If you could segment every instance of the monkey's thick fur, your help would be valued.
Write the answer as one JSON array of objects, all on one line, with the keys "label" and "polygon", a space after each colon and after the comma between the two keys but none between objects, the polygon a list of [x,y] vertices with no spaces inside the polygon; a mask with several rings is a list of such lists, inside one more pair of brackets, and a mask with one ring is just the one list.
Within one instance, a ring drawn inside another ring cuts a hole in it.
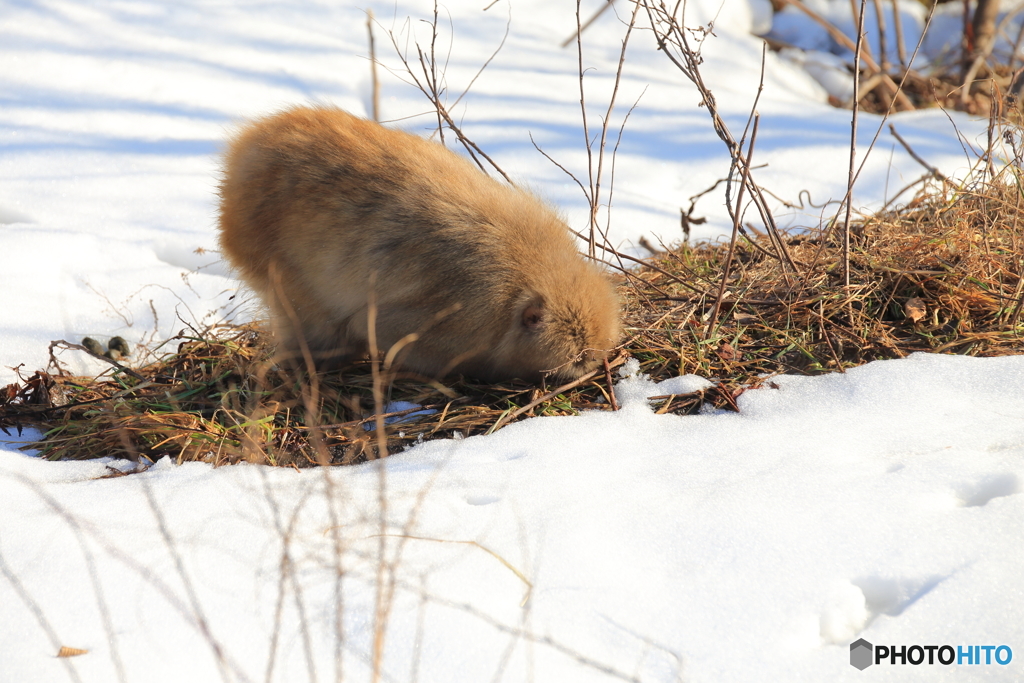
[{"label": "monkey's thick fur", "polygon": [[596,367],[619,340],[619,303],[607,276],[582,257],[561,218],[528,192],[498,183],[442,145],[326,107],[299,107],[246,124],[229,142],[220,192],[220,247],[246,283],[260,295],[273,314],[275,330],[284,348],[296,353],[303,341],[318,359],[344,360],[368,352],[368,308],[373,301],[377,348],[393,355],[405,368],[434,377],[457,371],[489,381],[517,377],[531,381],[548,372],[559,378],[575,378]]}]

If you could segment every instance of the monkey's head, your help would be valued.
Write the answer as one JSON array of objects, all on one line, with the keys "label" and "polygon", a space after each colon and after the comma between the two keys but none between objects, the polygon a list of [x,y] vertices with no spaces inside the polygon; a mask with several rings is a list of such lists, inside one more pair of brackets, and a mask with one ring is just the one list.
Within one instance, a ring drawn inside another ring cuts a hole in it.
[{"label": "monkey's head", "polygon": [[560,380],[572,380],[597,368],[618,343],[620,334],[619,303],[613,288],[604,276],[585,263],[586,269],[582,273],[585,277],[569,278],[570,282],[558,282],[556,287],[543,287],[541,291],[524,291],[517,300],[510,323],[495,360],[505,374],[530,380],[549,375]]}]

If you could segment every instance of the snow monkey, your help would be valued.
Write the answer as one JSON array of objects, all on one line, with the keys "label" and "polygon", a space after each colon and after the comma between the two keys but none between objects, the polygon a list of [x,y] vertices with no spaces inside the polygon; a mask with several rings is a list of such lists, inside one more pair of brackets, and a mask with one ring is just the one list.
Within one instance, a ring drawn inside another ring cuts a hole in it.
[{"label": "snow monkey", "polygon": [[368,352],[371,322],[374,326],[377,348],[406,369],[436,378],[456,371],[486,380],[517,378],[535,380],[547,372],[559,379],[574,379],[595,368],[619,341],[619,303],[609,278],[579,253],[566,225],[547,205],[522,189],[500,183],[442,145],[324,106],[295,108],[245,124],[229,141],[220,191],[220,239],[222,250],[241,277],[269,307],[279,344],[291,354],[305,346],[320,361],[342,361]]}]

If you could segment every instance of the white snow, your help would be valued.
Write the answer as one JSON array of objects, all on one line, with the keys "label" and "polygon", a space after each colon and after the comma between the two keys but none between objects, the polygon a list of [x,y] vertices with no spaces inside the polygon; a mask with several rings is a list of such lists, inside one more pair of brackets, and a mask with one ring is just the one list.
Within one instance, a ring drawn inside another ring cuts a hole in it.
[{"label": "white snow", "polygon": [[[926,74],[933,70],[945,69],[962,57],[962,37],[964,25],[963,3],[951,2],[936,5],[928,30],[928,10],[923,3],[912,0],[891,0],[877,5],[868,1],[864,22],[867,53],[879,64],[882,60],[882,35],[885,40],[885,58],[892,65],[902,64],[893,6],[898,7],[906,63]],[[806,66],[807,72],[831,94],[846,103],[852,95],[852,78],[853,50],[837,41],[824,27],[798,8],[788,5],[775,15],[770,30],[755,31],[807,52],[806,56],[791,54],[784,57]],[[1003,3],[996,20],[996,42],[992,52],[999,63],[1008,63],[1016,51],[1017,64],[1024,55],[1021,38],[1024,21],[1019,2]],[[855,44],[856,38],[856,18],[852,7],[861,3],[838,0],[803,0],[803,4],[832,24]],[[835,61],[823,55],[838,57],[843,68],[834,70]],[[878,6],[882,7],[882,21],[879,23]]]},{"label": "white snow", "polygon": [[[145,473],[101,479],[132,464],[108,460],[50,463],[18,451],[16,436],[0,443],[0,681],[371,680],[375,633],[382,633],[382,681],[754,681],[1019,679],[1024,653],[1024,358],[979,359],[917,355],[818,378],[780,377],[739,397],[740,414],[656,415],[647,398],[706,390],[709,380],[690,376],[655,384],[627,365],[615,388],[622,410],[517,422],[490,436],[428,442],[376,464],[300,472],[265,467],[159,463]],[[0,15],[0,385],[45,364],[50,340],[121,335],[133,343],[159,341],[189,325],[259,314],[215,253],[217,151],[235,121],[297,103],[330,102],[366,115],[370,90],[364,8],[335,2],[273,3],[50,0],[9,4]],[[577,185],[532,148],[530,137],[581,179],[586,177],[576,53],[558,46],[577,26],[571,2],[503,1],[441,5],[439,45],[449,101],[454,102],[510,29],[505,45],[454,110],[464,130],[512,175],[561,207],[574,227],[584,227],[587,208]],[[611,138],[636,100],[616,157],[611,238],[627,246],[643,236],[678,241],[679,209],[726,173],[728,158],[692,88],[655,48],[646,29],[631,37]],[[845,193],[850,114],[827,106],[825,89],[799,65],[769,52],[758,110],[757,180],[779,197],[804,208],[773,207],[784,226],[818,225],[824,203]],[[703,47],[704,75],[734,133],[747,122],[759,79],[767,2],[696,0],[687,7],[688,24],[716,21]],[[387,29],[415,56],[414,40],[428,44],[432,2],[373,3],[381,71],[383,117],[426,135],[433,125],[424,96],[403,82]],[[986,124],[930,109],[889,119],[920,155],[949,175],[964,174]],[[1008,645],[1016,655],[1008,665],[877,665],[863,673],[849,665],[849,643],[861,637],[877,645]],[[629,4],[619,3],[583,33],[590,132],[607,107]],[[855,189],[855,206],[875,208],[924,172],[884,129]],[[720,192],[698,202],[699,240],[721,236],[729,225]],[[862,155],[882,121],[862,114],[857,147]],[[375,618],[380,579],[394,590],[385,618]],[[818,49],[844,56],[797,20],[795,30]],[[67,352],[62,359],[79,372],[99,367]],[[56,659],[60,645],[90,650],[79,658]],[[840,19],[849,2],[819,3]],[[927,49],[934,59],[955,23]],[[583,1],[584,18],[601,6]]]},{"label": "white snow", "polygon": [[[620,382],[621,411],[529,420],[487,437],[429,442],[386,460],[388,559],[397,558],[397,592],[387,621],[385,670],[392,680],[456,680],[489,680],[501,670],[506,680],[615,680],[605,668],[646,681],[861,680],[848,662],[848,643],[860,636],[878,644],[1007,644],[1018,654],[1024,630],[1020,567],[1024,559],[1024,358],[976,359],[916,355],[821,378],[778,377],[775,385],[740,395],[740,413],[682,417],[654,414],[645,402],[642,376]],[[64,644],[91,649],[74,663],[83,680],[115,681],[114,652],[130,681],[218,680],[212,645],[196,625],[191,592],[231,673],[229,680],[261,680],[274,653],[276,681],[306,679],[306,639],[318,677],[334,676],[335,610],[342,604],[345,680],[368,680],[379,545],[378,465],[300,472],[251,466],[160,465],[144,474],[99,481],[106,463],[46,463],[7,452],[0,461],[0,480],[7,513],[0,518],[0,554]],[[30,611],[8,585],[2,582],[1,650],[8,680],[64,680],[61,662]],[[961,680],[963,669],[936,665],[921,673],[931,680]],[[999,681],[1019,677],[1019,660],[984,672]],[[285,551],[290,561],[282,618],[275,622]],[[879,665],[872,675],[898,681],[904,668]],[[97,583],[109,613],[109,632],[98,606]],[[174,549],[163,539],[159,519],[167,525]],[[333,592],[340,568],[342,599]]]}]

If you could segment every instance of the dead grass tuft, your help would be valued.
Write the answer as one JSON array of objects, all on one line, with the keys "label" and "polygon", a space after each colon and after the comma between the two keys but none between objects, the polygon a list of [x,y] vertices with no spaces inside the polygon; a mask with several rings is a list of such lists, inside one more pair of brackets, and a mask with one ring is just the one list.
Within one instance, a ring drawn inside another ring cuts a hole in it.
[{"label": "dead grass tuft", "polygon": [[[903,84],[901,90],[915,109],[939,108],[966,112],[972,115],[986,117],[995,108],[1012,123],[1019,124],[1021,120],[1020,105],[1013,80],[1015,73],[1009,66],[996,64],[986,78],[973,83],[966,95],[962,77],[958,68],[950,68],[927,75],[911,70],[901,69],[893,75],[894,82]],[[892,94],[872,80],[868,80],[868,85],[872,86],[862,95],[859,108],[864,111],[883,115],[892,108]],[[829,101],[838,106],[844,106],[833,98]]]},{"label": "dead grass tuft", "polygon": [[[650,257],[620,285],[627,338],[612,368],[631,355],[654,380],[692,372],[716,380],[715,388],[699,394],[656,399],[658,413],[688,414],[706,405],[734,410],[738,394],[766,383],[777,373],[818,374],[919,351],[989,356],[1024,352],[1024,256],[1024,238],[1019,220],[1022,197],[1017,175],[1008,170],[999,180],[970,187],[941,186],[919,194],[905,206],[861,219],[851,234],[850,287],[844,285],[841,241],[826,230],[789,237],[786,246],[799,272],[784,272],[768,240],[749,230],[736,245],[718,316],[709,327],[728,250],[728,244],[681,245]],[[72,377],[54,356],[49,368],[0,390],[0,426],[7,431],[31,425],[45,431],[41,441],[28,445],[49,459],[78,459],[111,456],[153,461],[167,455],[179,462],[195,460],[221,465],[244,461],[303,467],[321,463],[350,464],[376,458],[381,445],[373,429],[373,380],[370,360],[316,378],[317,391],[309,393],[310,377],[275,362],[261,329],[255,325],[215,327],[195,336],[176,338],[177,348],[156,361],[134,369],[110,360],[113,368],[95,378]],[[387,417],[410,420],[390,425],[385,448],[393,453],[421,440],[482,434],[529,416],[576,414],[583,410],[612,410],[611,372],[601,371],[572,387],[538,386],[515,382],[491,385],[459,377],[441,382],[402,372],[386,374],[384,401],[416,403],[421,409],[394,410]],[[83,347],[58,341],[54,347],[86,352]]]},{"label": "dead grass tuft", "polygon": [[[1023,238],[1019,219],[1022,194],[1016,184],[1000,182],[973,189],[922,192],[905,207],[864,218],[852,229],[850,288],[844,286],[840,241],[825,234],[791,237],[786,244],[800,272],[789,287],[765,240],[756,237],[738,242],[719,327],[711,332],[701,322],[712,307],[711,295],[696,295],[658,271],[644,276],[668,295],[647,305],[633,299],[629,317],[645,323],[633,329],[649,352],[644,369],[662,375],[662,368],[732,379],[741,384],[756,383],[761,375],[783,372],[807,374],[841,370],[873,360],[902,357],[916,351],[988,355],[1019,353],[1024,349],[1024,328],[1021,324]],[[652,259],[665,271],[682,275],[687,282],[712,293],[727,252],[726,244],[668,251]]]}]

